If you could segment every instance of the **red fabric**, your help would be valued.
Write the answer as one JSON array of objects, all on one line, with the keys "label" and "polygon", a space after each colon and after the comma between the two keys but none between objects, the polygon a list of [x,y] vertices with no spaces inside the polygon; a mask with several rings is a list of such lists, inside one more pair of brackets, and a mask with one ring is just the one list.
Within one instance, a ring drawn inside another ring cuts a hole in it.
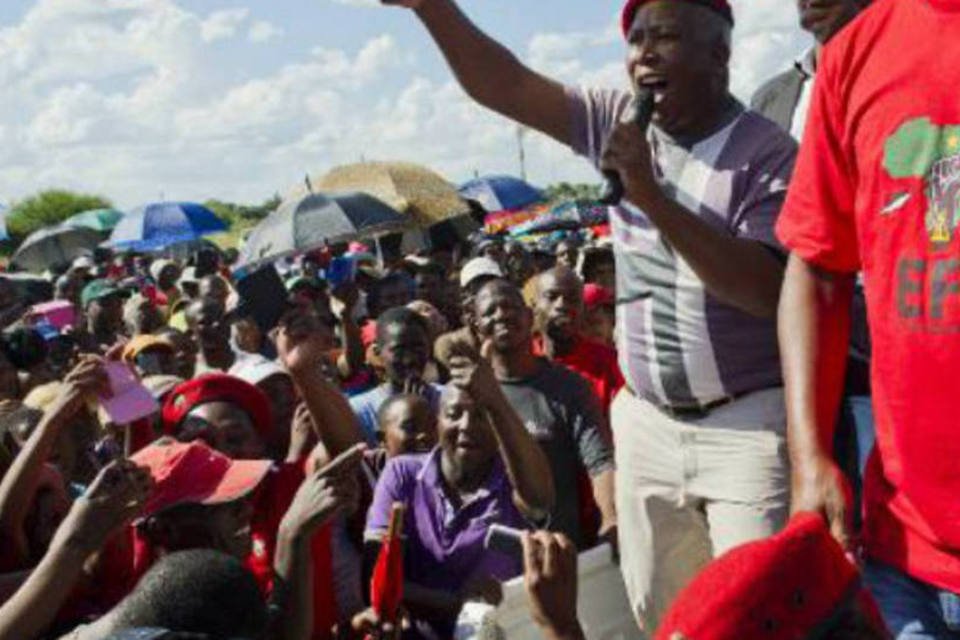
[{"label": "red fabric", "polygon": [[370,320],[365,323],[361,329],[361,339],[364,349],[368,349],[376,342],[377,330],[377,324],[375,320]]},{"label": "red fabric", "polygon": [[167,435],[175,435],[180,423],[193,409],[202,404],[219,401],[229,402],[238,406],[249,415],[255,427],[264,439],[268,439],[273,425],[271,415],[269,399],[259,388],[235,377],[218,373],[204,375],[178,385],[168,396],[163,406],[162,413],[164,430]]},{"label": "red fabric", "polygon": [[[246,564],[257,579],[265,595],[273,591],[273,563],[280,524],[304,478],[303,465],[298,463],[284,463],[269,475],[255,498],[254,513],[251,523],[252,550]],[[325,640],[332,637],[331,630],[338,620],[332,565],[330,526],[324,526],[314,537],[311,542],[314,576],[314,640]]]},{"label": "red fabric", "polygon": [[[580,337],[572,351],[566,355],[555,357],[553,361],[563,365],[582,376],[590,383],[601,406],[605,417],[609,418],[609,411],[615,396],[625,383],[619,367],[616,350],[589,338]],[[534,352],[538,355],[544,355],[543,338],[537,337],[534,341]],[[612,435],[609,429],[609,424],[604,424],[604,434],[611,443]]]},{"label": "red fabric", "polygon": [[960,4],[938,0],[875,3],[824,48],[805,137],[789,193],[776,230],[783,244],[807,261],[832,271],[853,272],[862,266],[873,347],[872,382],[877,448],[864,480],[865,542],[868,555],[939,588],[960,593],[960,440],[957,435],[954,401],[960,394],[960,300],[956,257],[960,250],[956,214],[958,203],[955,176],[960,164],[960,106],[954,87],[960,82],[960,50],[945,45],[960,36]]},{"label": "red fabric", "polygon": [[603,286],[592,283],[584,284],[583,297],[584,306],[588,309],[592,309],[599,306],[611,306],[615,304],[615,297],[613,292]]},{"label": "red fabric", "polygon": [[[553,361],[563,365],[582,376],[592,387],[606,419],[601,426],[602,432],[608,443],[613,444],[613,437],[609,422],[609,411],[615,396],[625,383],[619,367],[616,350],[586,337],[580,337],[572,351],[568,355],[556,357]],[[579,520],[586,544],[593,544],[600,521],[600,513],[594,497],[592,481],[586,471],[582,470],[577,480],[580,509]],[[534,352],[538,355],[544,355],[543,339],[538,335],[534,340]]]},{"label": "red fabric", "polygon": [[165,438],[140,450],[129,459],[137,465],[149,471],[154,483],[153,489],[142,513],[143,518],[178,504],[218,504],[231,502],[253,492],[264,479],[272,464],[269,460],[233,460],[201,442],[181,443]]},{"label": "red fabric", "polygon": [[370,589],[372,608],[382,620],[396,622],[398,611],[402,601],[404,576],[403,567],[403,553],[402,538],[399,534],[388,537],[383,540],[373,573]]},{"label": "red fabric", "polygon": [[[628,37],[631,28],[636,14],[640,7],[652,0],[627,0],[622,11],[621,20],[621,26],[624,37]],[[731,6],[727,0],[682,0],[704,6],[717,12],[729,22],[733,24],[734,20]]]},{"label": "red fabric", "polygon": [[666,614],[655,636],[655,640],[668,640],[680,636],[697,640],[738,640],[803,638],[838,609],[851,594],[859,572],[847,559],[844,551],[833,539],[823,519],[812,512],[794,516],[782,532],[770,538],[737,547],[708,565],[678,596]]}]

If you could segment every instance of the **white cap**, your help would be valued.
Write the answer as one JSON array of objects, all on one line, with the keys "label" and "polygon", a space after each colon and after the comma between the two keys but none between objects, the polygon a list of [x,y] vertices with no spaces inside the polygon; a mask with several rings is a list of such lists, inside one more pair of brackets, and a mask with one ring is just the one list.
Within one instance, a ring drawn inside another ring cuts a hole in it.
[{"label": "white cap", "polygon": [[289,376],[289,373],[277,362],[258,355],[251,355],[251,356],[240,358],[238,362],[232,366],[228,372],[229,374],[253,385],[256,385],[275,375],[280,375]]},{"label": "white cap", "polygon": [[149,271],[154,281],[158,282],[164,270],[169,266],[178,266],[174,261],[167,259],[157,259],[150,266]]},{"label": "white cap", "polygon": [[499,264],[491,258],[485,257],[478,257],[472,259],[465,264],[461,270],[460,275],[460,284],[461,288],[466,288],[471,282],[480,277],[500,278],[504,277],[503,271]]},{"label": "white cap", "polygon": [[178,285],[182,286],[185,283],[199,283],[199,280],[196,275],[196,268],[191,266],[184,268],[178,281]]}]

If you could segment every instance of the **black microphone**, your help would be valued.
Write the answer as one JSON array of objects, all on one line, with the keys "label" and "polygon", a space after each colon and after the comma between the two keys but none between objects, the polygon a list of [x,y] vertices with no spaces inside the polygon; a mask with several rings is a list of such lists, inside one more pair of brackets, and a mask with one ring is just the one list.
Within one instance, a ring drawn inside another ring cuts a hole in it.
[{"label": "black microphone", "polygon": [[[625,112],[622,122],[634,122],[645,136],[652,118],[655,102],[653,90],[642,87],[636,92],[629,109]],[[605,178],[605,186],[599,201],[603,205],[611,206],[619,204],[624,195],[624,188],[619,172],[612,170],[604,170],[603,174]]]}]

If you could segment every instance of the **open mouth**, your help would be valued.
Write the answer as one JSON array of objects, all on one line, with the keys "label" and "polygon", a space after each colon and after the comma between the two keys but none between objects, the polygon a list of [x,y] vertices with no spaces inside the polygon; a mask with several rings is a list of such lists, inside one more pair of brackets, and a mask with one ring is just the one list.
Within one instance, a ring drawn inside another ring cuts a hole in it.
[{"label": "open mouth", "polygon": [[639,88],[653,92],[655,96],[659,98],[668,88],[669,83],[664,76],[657,74],[649,74],[639,78],[637,84]]}]

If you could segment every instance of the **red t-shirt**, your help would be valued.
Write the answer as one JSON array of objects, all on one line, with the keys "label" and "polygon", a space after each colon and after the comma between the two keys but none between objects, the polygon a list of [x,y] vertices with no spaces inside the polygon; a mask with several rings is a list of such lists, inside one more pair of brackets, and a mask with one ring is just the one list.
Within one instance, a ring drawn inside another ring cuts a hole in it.
[{"label": "red t-shirt", "polygon": [[777,228],[781,242],[807,261],[837,272],[863,271],[873,347],[872,380],[878,448],[865,477],[865,541],[868,555],[937,587],[960,593],[960,444],[954,402],[960,394],[960,117],[960,49],[955,44],[960,35],[960,4],[954,0],[878,0],[826,47],[820,62],[810,115],[791,188]]},{"label": "red t-shirt", "polygon": [[[279,526],[296,493],[304,479],[304,464],[283,463],[265,479],[264,484],[259,488],[254,501],[254,513],[251,523],[252,550],[246,564],[255,576],[266,594],[272,589],[273,575],[273,562]],[[314,578],[314,617],[313,640],[323,640],[332,637],[332,628],[338,621],[338,612],[334,589],[331,550],[331,527],[327,524],[313,537],[311,544]]]},{"label": "red t-shirt", "polygon": [[[605,416],[609,417],[610,408],[615,396],[624,385],[624,380],[618,363],[617,350],[587,337],[580,337],[572,351],[566,355],[556,357],[553,361],[563,365],[585,378],[591,385],[595,392]],[[538,336],[534,341],[534,352],[538,355],[544,355],[542,338]],[[609,438],[609,428],[605,435]]]}]

